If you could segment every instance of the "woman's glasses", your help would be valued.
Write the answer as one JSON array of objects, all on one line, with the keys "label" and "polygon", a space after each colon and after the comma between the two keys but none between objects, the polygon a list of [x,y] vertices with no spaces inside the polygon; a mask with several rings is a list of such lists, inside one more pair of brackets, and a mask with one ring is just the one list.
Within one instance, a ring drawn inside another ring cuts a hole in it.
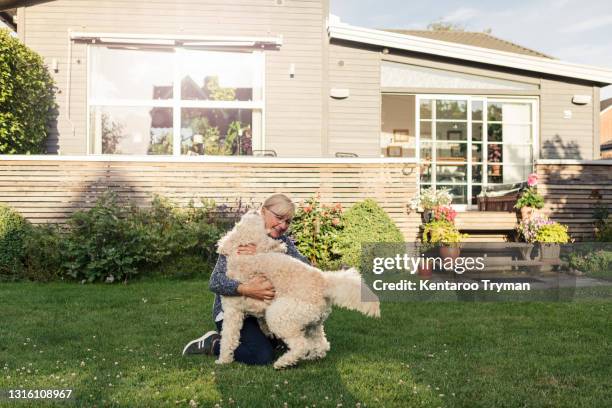
[{"label": "woman's glasses", "polygon": [[266,208],[266,210],[270,212],[279,222],[284,222],[286,226],[289,226],[291,224],[292,220],[292,218],[287,218],[283,217],[271,210]]}]

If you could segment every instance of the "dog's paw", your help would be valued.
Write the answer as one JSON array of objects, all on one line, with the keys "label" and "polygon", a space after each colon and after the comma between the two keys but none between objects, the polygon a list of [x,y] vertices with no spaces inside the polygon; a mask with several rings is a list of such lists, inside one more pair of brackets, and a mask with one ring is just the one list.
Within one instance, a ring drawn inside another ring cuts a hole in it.
[{"label": "dog's paw", "polygon": [[219,359],[215,360],[215,363],[220,365],[223,364],[228,364],[234,361],[230,358],[223,358],[225,359],[217,358]]},{"label": "dog's paw", "polygon": [[275,362],[273,365],[273,368],[277,370],[279,370],[287,368],[288,366],[282,363]]},{"label": "dog's paw", "polygon": [[277,370],[285,369],[290,368],[296,365],[297,363],[297,361],[292,363],[285,361],[282,360],[282,358],[280,358],[273,364],[273,368],[274,368]]}]

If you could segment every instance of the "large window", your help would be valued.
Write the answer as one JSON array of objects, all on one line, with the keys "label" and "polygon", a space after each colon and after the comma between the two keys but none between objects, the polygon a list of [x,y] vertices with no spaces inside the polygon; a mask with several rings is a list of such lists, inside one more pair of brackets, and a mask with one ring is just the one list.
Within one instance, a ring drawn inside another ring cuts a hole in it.
[{"label": "large window", "polygon": [[150,48],[91,46],[89,50],[89,82],[88,91],[89,131],[89,152],[93,154],[232,155],[249,155],[262,145],[262,137],[264,57],[262,52],[227,52],[173,48]]},{"label": "large window", "polygon": [[486,186],[517,183],[526,180],[533,167],[533,149],[535,137],[535,125],[536,101],[528,99],[500,99],[487,97],[457,96],[446,97],[418,95],[416,111],[419,139],[420,183],[422,188],[433,187],[450,189],[453,196],[453,204],[469,206],[476,204],[477,197]]}]

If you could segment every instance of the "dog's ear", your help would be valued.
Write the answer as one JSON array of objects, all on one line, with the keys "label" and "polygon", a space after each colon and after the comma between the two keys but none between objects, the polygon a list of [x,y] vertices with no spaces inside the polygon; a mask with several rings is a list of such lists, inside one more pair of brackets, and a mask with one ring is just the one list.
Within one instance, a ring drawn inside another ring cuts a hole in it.
[{"label": "dog's ear", "polygon": [[224,236],[217,242],[217,253],[228,256],[235,253],[240,245],[254,242],[257,235],[253,232],[257,230],[258,222],[262,224],[261,217],[256,211],[249,211],[242,216],[238,223]]}]

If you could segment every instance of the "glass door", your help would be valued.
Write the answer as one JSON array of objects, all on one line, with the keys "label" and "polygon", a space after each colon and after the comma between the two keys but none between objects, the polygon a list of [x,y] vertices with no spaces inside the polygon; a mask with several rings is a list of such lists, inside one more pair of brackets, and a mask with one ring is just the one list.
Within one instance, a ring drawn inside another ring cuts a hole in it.
[{"label": "glass door", "polygon": [[420,164],[420,188],[448,188],[453,196],[453,206],[459,210],[476,208],[478,195],[487,187],[497,185],[502,191],[505,186],[524,181],[533,169],[534,147],[536,128],[537,100],[521,99],[507,99],[471,96],[445,95],[417,95],[416,114],[418,153],[418,160]]},{"label": "glass door", "polygon": [[467,97],[452,96],[445,98],[443,97],[418,97],[419,148],[420,176],[421,189],[433,186],[437,188],[448,188],[453,196],[453,202],[459,209],[464,208],[468,203],[468,188],[470,155],[469,102]]}]

